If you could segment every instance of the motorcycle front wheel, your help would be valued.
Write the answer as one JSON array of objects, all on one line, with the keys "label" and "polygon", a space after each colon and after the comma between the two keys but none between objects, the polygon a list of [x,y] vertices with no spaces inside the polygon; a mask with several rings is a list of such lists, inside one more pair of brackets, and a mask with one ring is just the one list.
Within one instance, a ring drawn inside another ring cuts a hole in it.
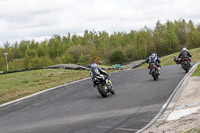
[{"label": "motorcycle front wheel", "polygon": [[154,73],[153,71],[152,76],[155,81],[158,79],[158,74],[155,72]]},{"label": "motorcycle front wheel", "polygon": [[112,90],[111,88],[110,93],[114,95],[115,94],[115,90],[113,88]]},{"label": "motorcycle front wheel", "polygon": [[101,85],[103,84],[98,84],[97,86],[98,90],[102,97],[104,97],[104,98],[108,96],[108,93],[106,89],[103,88],[107,86]]}]

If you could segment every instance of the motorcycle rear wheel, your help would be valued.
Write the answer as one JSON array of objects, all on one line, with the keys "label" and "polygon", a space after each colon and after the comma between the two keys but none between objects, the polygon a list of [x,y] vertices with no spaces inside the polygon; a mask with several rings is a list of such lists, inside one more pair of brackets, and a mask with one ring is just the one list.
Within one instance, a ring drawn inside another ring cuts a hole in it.
[{"label": "motorcycle rear wheel", "polygon": [[185,65],[184,68],[186,73],[188,73],[189,69],[189,66]]}]

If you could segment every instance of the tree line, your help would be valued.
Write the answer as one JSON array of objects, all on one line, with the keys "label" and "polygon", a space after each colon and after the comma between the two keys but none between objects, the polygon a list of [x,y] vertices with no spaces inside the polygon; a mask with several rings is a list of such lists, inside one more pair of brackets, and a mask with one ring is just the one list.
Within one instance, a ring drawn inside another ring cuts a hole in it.
[{"label": "tree line", "polygon": [[17,70],[44,67],[56,64],[62,64],[76,63],[85,65],[90,63],[90,59],[93,57],[99,57],[103,64],[110,64],[123,63],[142,59],[146,59],[152,52],[156,52],[160,56],[164,56],[181,50],[184,45],[189,49],[193,48],[200,47],[200,25],[195,25],[191,20],[187,22],[183,19],[176,21],[168,21],[163,24],[159,21],[157,21],[155,28],[151,29],[145,26],[145,27],[138,31],[132,30],[128,33],[122,32],[115,32],[112,34],[110,34],[105,31],[90,31],[86,30],[82,36],[76,34],[72,35],[69,33],[65,36],[55,35],[49,39],[39,42],[33,40],[29,41],[21,41],[11,45],[7,41],[1,49],[0,47],[0,71],[6,71],[6,63],[4,58],[3,53],[8,53],[8,57],[9,67],[10,70]]}]

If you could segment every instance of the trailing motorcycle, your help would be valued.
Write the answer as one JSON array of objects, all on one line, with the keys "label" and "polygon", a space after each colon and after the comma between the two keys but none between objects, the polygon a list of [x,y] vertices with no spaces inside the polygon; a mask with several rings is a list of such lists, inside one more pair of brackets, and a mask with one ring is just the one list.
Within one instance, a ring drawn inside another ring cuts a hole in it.
[{"label": "trailing motorcycle", "polygon": [[93,80],[94,84],[94,88],[95,86],[98,90],[102,97],[107,97],[109,93],[114,94],[115,94],[115,91],[112,87],[112,83],[110,79],[109,78],[108,76],[106,79],[102,79],[104,78],[99,76],[97,78],[96,76]]},{"label": "trailing motorcycle", "polygon": [[158,79],[159,73],[159,68],[154,64],[156,63],[151,63],[149,68],[150,70],[150,72],[152,76],[155,81]]},{"label": "trailing motorcycle", "polygon": [[190,62],[188,58],[184,58],[184,60],[183,58],[181,63],[182,67],[186,72],[187,74],[191,66]]}]

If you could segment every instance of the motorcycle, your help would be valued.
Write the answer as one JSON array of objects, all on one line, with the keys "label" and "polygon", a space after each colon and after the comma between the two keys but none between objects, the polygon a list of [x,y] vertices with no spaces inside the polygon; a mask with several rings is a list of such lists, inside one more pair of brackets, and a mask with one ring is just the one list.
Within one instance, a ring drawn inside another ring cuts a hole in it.
[{"label": "motorcycle", "polygon": [[94,84],[94,87],[98,87],[97,88],[102,97],[107,97],[109,93],[114,94],[115,94],[115,91],[112,87],[112,83],[110,79],[109,78],[108,76],[106,79],[102,79],[104,78],[99,76],[97,78],[96,76],[93,80]]},{"label": "motorcycle", "polygon": [[158,70],[159,72],[159,68],[154,64],[156,63],[151,63],[150,66],[150,72],[152,76],[155,81],[158,79],[159,74]]},{"label": "motorcycle", "polygon": [[184,58],[182,61],[181,66],[182,64],[182,68],[186,71],[187,74],[191,66],[190,62],[188,58]]}]

